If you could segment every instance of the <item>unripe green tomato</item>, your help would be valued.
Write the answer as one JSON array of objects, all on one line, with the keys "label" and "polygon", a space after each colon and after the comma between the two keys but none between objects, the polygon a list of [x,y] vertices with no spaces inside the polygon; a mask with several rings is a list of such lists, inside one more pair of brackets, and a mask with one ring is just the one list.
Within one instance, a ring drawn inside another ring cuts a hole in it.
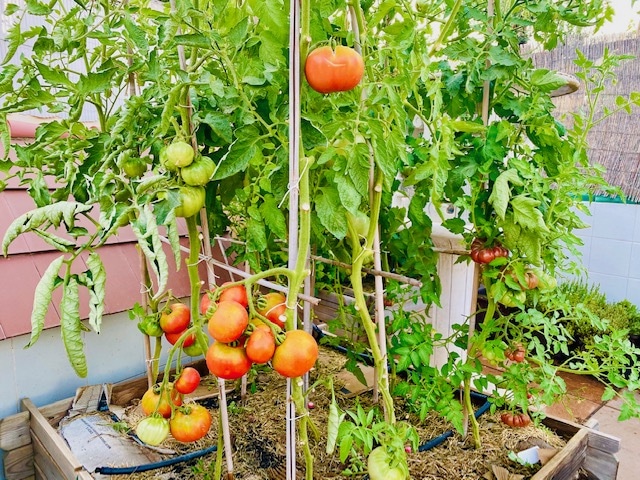
[{"label": "unripe green tomato", "polygon": [[198,213],[203,207],[205,203],[206,191],[203,187],[183,186],[180,189],[180,193],[181,205],[175,209],[175,215],[178,217],[188,218]]},{"label": "unripe green tomato", "polygon": [[526,293],[523,291],[514,292],[508,291],[497,301],[501,304],[505,306],[510,308],[514,308],[519,306],[523,304],[526,300]]},{"label": "unripe green tomato", "polygon": [[125,159],[121,162],[121,167],[123,171],[128,178],[139,178],[145,173],[147,169],[147,165],[145,161],[140,158],[134,157],[129,158]]},{"label": "unripe green tomato", "polygon": [[367,470],[370,480],[406,480],[410,477],[402,470],[404,470],[401,465],[391,467],[390,462],[391,459],[384,446],[380,446],[371,451],[367,460]]},{"label": "unripe green tomato", "polygon": [[154,337],[161,337],[164,333],[157,318],[149,317],[145,317],[142,321],[138,323],[138,329],[143,333],[149,336]]},{"label": "unripe green tomato", "polygon": [[168,162],[167,150],[168,146],[164,146],[160,151],[159,156],[159,160],[161,165],[168,171],[177,171],[178,167]]},{"label": "unripe green tomato", "polygon": [[180,170],[180,175],[186,184],[192,186],[204,186],[210,181],[215,171],[216,165],[210,158],[203,156]]},{"label": "unripe green tomato", "polygon": [[166,165],[168,169],[175,169],[175,167],[185,167],[189,165],[193,162],[195,154],[194,150],[190,144],[181,140],[179,140],[172,143],[166,147]]},{"label": "unripe green tomato", "polygon": [[138,424],[135,429],[136,434],[141,441],[152,446],[158,446],[166,439],[169,434],[170,429],[168,420],[158,416],[150,416],[141,420]]}]

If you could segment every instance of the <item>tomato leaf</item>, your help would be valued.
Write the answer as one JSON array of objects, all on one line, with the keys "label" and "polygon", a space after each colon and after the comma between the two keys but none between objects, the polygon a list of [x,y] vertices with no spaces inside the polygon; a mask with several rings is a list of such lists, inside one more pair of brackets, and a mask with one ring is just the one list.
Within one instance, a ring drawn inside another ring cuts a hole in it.
[{"label": "tomato leaf", "polygon": [[495,181],[491,194],[488,200],[493,206],[500,219],[504,219],[511,194],[509,184],[511,184],[522,186],[522,181],[519,177],[516,169],[510,169],[501,173]]},{"label": "tomato leaf", "polygon": [[334,187],[326,187],[321,189],[317,197],[315,207],[318,218],[323,226],[333,235],[338,239],[343,239],[347,233],[347,222],[344,209],[339,200],[339,195]]},{"label": "tomato leaf", "polygon": [[104,309],[104,305],[106,290],[106,271],[98,253],[94,251],[89,254],[86,261],[91,277],[89,292],[90,297],[89,302],[89,323],[96,333],[100,333],[101,322]]},{"label": "tomato leaf", "polygon": [[242,136],[236,139],[220,162],[214,175],[214,180],[221,180],[229,177],[245,169],[248,165],[251,159],[256,154],[257,149],[254,143],[255,138],[259,136],[257,131],[253,128],[249,128],[242,131]]},{"label": "tomato leaf", "polygon": [[250,217],[247,222],[247,239],[246,241],[247,251],[252,252],[261,252],[267,250],[267,244],[265,228],[263,223]]},{"label": "tomato leaf", "polygon": [[61,333],[64,345],[69,359],[74,370],[79,377],[84,378],[88,372],[82,339],[82,328],[79,309],[79,294],[77,281],[71,276],[63,288],[63,294],[60,306],[61,310]]},{"label": "tomato leaf", "polygon": [[10,225],[5,233],[2,244],[3,255],[7,255],[9,245],[20,235],[26,232],[35,230],[47,223],[57,227],[64,221],[68,229],[75,225],[75,214],[82,213],[91,210],[93,206],[75,202],[62,201],[54,204],[44,206],[30,211],[16,218]]},{"label": "tomato leaf", "polygon": [[267,227],[279,238],[284,239],[287,235],[287,226],[286,219],[275,198],[269,195],[260,206],[259,211]]},{"label": "tomato leaf", "polygon": [[178,228],[177,222],[174,210],[170,210],[165,219],[164,224],[166,228],[167,237],[173,253],[176,266],[176,271],[180,270],[182,262],[182,258],[181,247]]},{"label": "tomato leaf", "polygon": [[45,230],[37,229],[31,230],[47,243],[55,248],[60,251],[65,252],[69,252],[75,247],[75,243],[60,237]]},{"label": "tomato leaf", "polygon": [[525,195],[519,195],[514,197],[511,202],[514,213],[514,222],[530,230],[540,230],[547,233],[549,230],[544,221],[542,213],[537,207],[540,205],[540,202]]},{"label": "tomato leaf", "polygon": [[131,227],[138,240],[138,242],[150,265],[158,281],[157,290],[159,293],[165,290],[168,278],[168,263],[162,246],[155,218],[149,205],[145,205],[139,212],[139,216],[135,221],[131,223]]},{"label": "tomato leaf", "polygon": [[47,268],[36,286],[34,294],[34,300],[31,317],[31,335],[30,340],[25,348],[32,346],[38,339],[44,327],[45,317],[51,301],[53,291],[61,281],[58,273],[65,257],[62,255],[51,262]]},{"label": "tomato leaf", "polygon": [[340,200],[342,204],[348,212],[354,214],[358,211],[362,198],[360,194],[349,177],[342,175],[336,175],[335,179],[336,186],[339,194]]}]

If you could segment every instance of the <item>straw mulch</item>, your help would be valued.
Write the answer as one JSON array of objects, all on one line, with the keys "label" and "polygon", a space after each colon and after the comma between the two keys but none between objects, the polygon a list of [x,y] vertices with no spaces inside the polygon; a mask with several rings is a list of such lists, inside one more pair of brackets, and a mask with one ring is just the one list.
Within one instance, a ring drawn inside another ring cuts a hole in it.
[{"label": "straw mulch", "polygon": [[[231,425],[235,478],[241,480],[268,480],[285,479],[286,438],[285,433],[285,416],[286,384],[284,379],[265,367],[250,384],[249,392],[244,400],[234,392],[230,394],[229,419]],[[477,480],[483,478],[493,465],[500,465],[527,478],[533,475],[537,469],[516,464],[508,458],[509,451],[521,449],[523,442],[530,445],[543,443],[554,448],[562,448],[566,441],[544,427],[508,428],[499,420],[499,414],[492,415],[487,413],[480,418],[483,445],[480,451],[476,450],[456,434],[440,446],[426,452],[415,452],[408,454],[412,479]],[[318,386],[309,393],[309,399],[314,405],[310,415],[320,435],[317,441],[312,439],[315,479],[345,479],[349,478],[368,479],[365,474],[348,477],[340,474],[347,466],[339,462],[338,454],[329,455],[325,454],[327,414],[331,396],[324,386]],[[207,480],[212,478],[215,453],[189,463],[127,476],[112,476],[112,480],[141,480],[145,479],[182,480],[196,479]],[[343,369],[345,359],[341,354],[323,348],[318,363],[311,376],[311,384],[323,376],[332,376],[336,393],[341,389],[335,376]],[[452,428],[435,414],[428,417],[421,425],[409,414],[402,411],[402,403],[399,399],[397,413],[415,425],[423,442],[439,435]],[[168,439],[162,445],[182,453],[205,448],[216,443],[218,426],[217,398],[205,402],[211,409],[214,420],[210,433],[202,440],[188,446]],[[354,408],[355,399],[338,396],[338,401],[343,409]],[[297,461],[299,478],[303,478],[304,461],[299,447]],[[366,407],[371,404],[371,394],[366,392],[358,397],[360,404]],[[134,424],[140,411],[134,405],[130,408],[129,421]],[[209,382],[214,392],[215,381],[206,377],[203,382]]]}]

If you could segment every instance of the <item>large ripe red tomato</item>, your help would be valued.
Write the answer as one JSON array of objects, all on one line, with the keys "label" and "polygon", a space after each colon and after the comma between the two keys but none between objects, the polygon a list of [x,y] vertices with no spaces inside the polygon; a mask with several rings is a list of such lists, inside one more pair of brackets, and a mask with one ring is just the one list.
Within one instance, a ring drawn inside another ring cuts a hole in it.
[{"label": "large ripe red tomato", "polygon": [[210,412],[203,406],[195,403],[186,405],[175,412],[169,423],[171,433],[175,440],[182,442],[194,442],[204,437],[208,432],[212,422],[212,418]]},{"label": "large ripe red tomato", "polygon": [[173,385],[169,385],[163,391],[161,385],[162,384],[156,384],[147,390],[140,401],[140,405],[145,415],[150,415],[156,412],[165,418],[169,418],[171,416],[172,410],[169,397],[174,406],[182,406],[182,395],[173,388]]},{"label": "large ripe red tomato", "polygon": [[[234,301],[240,304],[244,307],[248,307],[248,301],[246,288],[242,285],[235,285],[235,286],[222,289],[221,293],[218,299],[219,302],[226,301]],[[226,282],[221,286],[224,286],[232,282]]]},{"label": "large ripe red tomato", "polygon": [[169,309],[162,312],[160,319],[160,326],[165,333],[177,333],[185,330],[189,326],[190,320],[190,310],[188,306],[182,303],[175,303],[170,305]]},{"label": "large ripe red tomato", "polygon": [[249,320],[248,314],[245,308],[237,302],[233,301],[222,301],[218,303],[217,308],[208,321],[208,330],[211,336],[219,342],[228,343],[238,340],[247,328]]},{"label": "large ripe red tomato", "polygon": [[312,335],[303,330],[294,330],[286,332],[285,341],[277,347],[272,360],[272,364],[275,371],[285,377],[291,378],[298,377],[308,372],[314,365],[318,357],[319,353],[318,345]]},{"label": "large ripe red tomato", "polygon": [[193,392],[198,386],[200,382],[201,378],[200,373],[195,368],[191,367],[185,367],[177,378],[174,383],[174,388],[180,393],[185,394],[189,394]]},{"label": "large ripe red tomato", "polygon": [[203,295],[200,302],[200,312],[203,316],[208,317],[208,312],[210,315],[209,309],[212,305],[212,292],[208,291],[203,294]]},{"label": "large ripe red tomato", "polygon": [[263,316],[280,327],[283,328],[285,324],[285,320],[284,316],[286,313],[286,298],[281,292],[270,292],[260,297],[256,303],[256,312]]},{"label": "large ripe red tomato", "polygon": [[245,347],[247,357],[254,363],[259,364],[263,364],[267,362],[272,358],[276,348],[274,335],[273,334],[268,327],[258,327],[252,332],[247,341]]},{"label": "large ripe red tomato", "polygon": [[217,377],[229,380],[234,380],[240,378],[250,370],[252,363],[247,356],[244,347],[240,346],[232,346],[218,342],[214,342],[209,348],[205,357],[207,366],[211,374]]},{"label": "large ripe red tomato", "polygon": [[336,46],[335,51],[329,46],[323,46],[312,51],[307,57],[304,69],[306,78],[310,86],[315,90],[323,94],[350,90],[356,87],[361,80],[364,73],[364,63],[360,54],[350,47],[342,46]]}]

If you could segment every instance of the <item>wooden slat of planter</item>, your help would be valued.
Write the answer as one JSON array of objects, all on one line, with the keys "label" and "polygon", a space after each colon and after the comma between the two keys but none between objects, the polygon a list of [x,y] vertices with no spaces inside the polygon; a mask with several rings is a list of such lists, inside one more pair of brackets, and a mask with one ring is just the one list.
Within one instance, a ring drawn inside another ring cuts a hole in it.
[{"label": "wooden slat of planter", "polygon": [[29,412],[21,412],[19,413],[0,420],[0,450],[9,451],[31,443],[31,440],[29,430]]},{"label": "wooden slat of planter", "polygon": [[573,480],[580,467],[583,463],[586,455],[588,441],[589,429],[583,428],[576,433],[569,441],[566,446],[532,477],[531,480]]},{"label": "wooden slat of planter", "polygon": [[620,439],[611,435],[597,431],[591,430],[590,432],[588,446],[590,450],[596,449],[606,453],[616,454],[620,449]]},{"label": "wooden slat of planter", "polygon": [[593,448],[587,448],[586,457],[584,461],[583,467],[593,478],[602,479],[616,479],[619,464],[618,460],[614,454]]},{"label": "wooden slat of planter", "polygon": [[[45,417],[29,399],[22,399],[22,408],[27,410],[31,414],[30,423],[34,445],[34,451],[35,463],[41,467],[39,460],[47,463],[49,458],[60,470],[62,474],[60,478],[64,480],[73,479],[92,479],[92,476],[85,471],[82,465],[75,457],[64,440],[59,436],[57,431],[51,426]],[[43,468],[43,473],[52,473],[49,468]],[[54,479],[58,477],[50,477]]]},{"label": "wooden slat of planter", "polygon": [[52,456],[47,451],[42,442],[38,438],[34,437],[33,441],[34,451],[35,474],[37,479],[56,480],[63,480],[66,478],[76,478],[74,477],[66,477],[58,467]]},{"label": "wooden slat of planter", "polygon": [[6,480],[23,480],[34,477],[34,455],[33,446],[31,442],[31,438],[29,438],[29,444],[7,451],[4,455],[4,472]]}]

